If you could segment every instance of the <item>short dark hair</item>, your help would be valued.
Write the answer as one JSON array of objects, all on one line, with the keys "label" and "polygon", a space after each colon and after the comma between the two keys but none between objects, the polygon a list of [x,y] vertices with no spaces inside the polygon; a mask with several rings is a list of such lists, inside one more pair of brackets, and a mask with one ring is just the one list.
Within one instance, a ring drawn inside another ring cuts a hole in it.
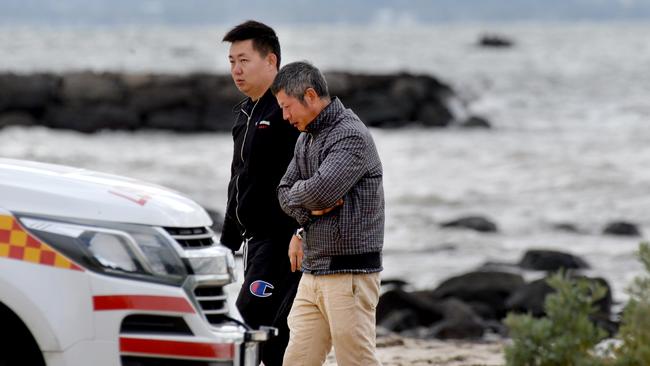
[{"label": "short dark hair", "polygon": [[262,57],[266,57],[270,53],[274,53],[277,58],[276,68],[280,68],[281,52],[279,40],[274,30],[270,27],[260,22],[249,20],[234,27],[223,37],[222,41],[231,43],[248,40],[252,40],[253,47]]},{"label": "short dark hair", "polygon": [[270,89],[275,96],[279,91],[283,90],[287,95],[295,98],[304,103],[304,97],[305,91],[309,88],[313,88],[318,96],[322,99],[329,98],[329,92],[326,80],[320,70],[308,62],[304,61],[298,61],[286,65],[279,71]]}]

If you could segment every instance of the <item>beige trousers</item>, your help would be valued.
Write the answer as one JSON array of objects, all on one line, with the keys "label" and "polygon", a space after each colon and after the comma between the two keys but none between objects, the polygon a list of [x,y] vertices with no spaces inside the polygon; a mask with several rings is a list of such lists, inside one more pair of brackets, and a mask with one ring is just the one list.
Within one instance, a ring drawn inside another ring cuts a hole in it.
[{"label": "beige trousers", "polygon": [[340,274],[316,276],[308,274],[302,276],[293,305],[288,318],[288,324],[290,331],[290,340],[284,356],[283,366],[321,366],[324,362],[333,344],[338,366],[368,366],[381,365],[376,356],[376,332],[375,325],[380,283],[378,272],[370,274]]}]

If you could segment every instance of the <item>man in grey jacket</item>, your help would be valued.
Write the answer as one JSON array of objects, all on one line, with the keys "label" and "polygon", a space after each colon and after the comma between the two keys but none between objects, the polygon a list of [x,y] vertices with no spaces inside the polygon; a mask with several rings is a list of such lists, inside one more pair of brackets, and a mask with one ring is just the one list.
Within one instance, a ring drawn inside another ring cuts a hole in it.
[{"label": "man in grey jacket", "polygon": [[303,275],[288,319],[290,338],[284,361],[284,365],[322,365],[333,343],[338,365],[379,365],[375,349],[375,316],[379,293],[379,274],[381,270],[384,224],[383,170],[374,142],[367,128],[351,110],[345,108],[339,99],[330,97],[325,79],[317,68],[306,62],[296,62],[282,67],[271,88],[283,112],[283,118],[302,132],[297,141],[293,158],[278,188],[278,197],[282,209],[297,220],[302,227],[291,240],[289,254],[292,270],[302,269]]}]

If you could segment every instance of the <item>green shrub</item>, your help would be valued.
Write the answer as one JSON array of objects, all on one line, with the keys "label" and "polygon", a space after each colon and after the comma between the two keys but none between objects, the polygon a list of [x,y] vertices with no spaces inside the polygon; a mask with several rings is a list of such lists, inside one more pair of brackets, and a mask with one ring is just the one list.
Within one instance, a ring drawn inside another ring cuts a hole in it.
[{"label": "green shrub", "polygon": [[594,347],[605,336],[605,332],[594,325],[589,318],[596,310],[593,304],[605,295],[606,288],[585,280],[572,280],[561,274],[557,274],[549,279],[549,284],[557,291],[545,298],[546,317],[537,319],[527,315],[509,314],[505,321],[510,330],[513,343],[505,349],[507,365],[520,366],[643,366],[650,365],[650,276],[650,244],[641,242],[638,255],[647,273],[645,277],[637,277],[628,290],[630,298],[624,309],[620,328],[616,338],[616,346],[611,346],[607,355],[600,355],[594,352]]},{"label": "green shrub", "polygon": [[505,321],[510,330],[513,344],[505,349],[506,361],[507,365],[524,366],[565,366],[569,365],[578,366],[586,365],[593,366],[601,364],[599,359],[590,352],[593,348],[606,334],[603,330],[594,325],[588,317],[596,312],[595,302],[605,296],[606,289],[594,282],[583,279],[571,280],[562,273],[551,276],[547,283],[557,291],[546,296],[545,303],[546,318],[535,318],[529,315],[509,314]]},{"label": "green shrub", "polygon": [[[615,360],[613,360],[613,365],[627,366],[650,365],[650,278],[646,276],[644,277],[637,277],[628,290],[630,297],[629,301],[624,309],[622,319],[622,324],[619,330],[618,337],[622,343],[619,347],[614,349]],[[645,265],[646,272],[650,274],[650,247],[648,243],[641,243],[638,254],[641,261]]]}]

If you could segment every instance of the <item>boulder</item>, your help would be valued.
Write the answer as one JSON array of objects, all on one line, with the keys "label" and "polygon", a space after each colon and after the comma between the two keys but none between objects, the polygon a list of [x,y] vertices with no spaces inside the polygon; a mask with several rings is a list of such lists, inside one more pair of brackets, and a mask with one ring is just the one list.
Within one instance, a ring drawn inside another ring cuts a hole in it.
[{"label": "boulder", "polygon": [[590,268],[586,261],[581,258],[568,253],[551,250],[527,250],[518,265],[522,268],[534,270],[549,271],[555,272],[561,269],[585,269]]},{"label": "boulder", "polygon": [[488,129],[492,127],[491,126],[490,122],[486,119],[482,117],[478,116],[470,116],[470,117],[463,121],[459,122],[459,127],[466,128],[484,128]]},{"label": "boulder", "polygon": [[637,226],[637,225],[629,222],[621,221],[615,221],[607,224],[603,231],[604,234],[612,235],[625,236],[641,236],[641,232]]},{"label": "boulder", "polygon": [[7,110],[17,110],[41,112],[46,109],[48,105],[56,100],[60,84],[60,78],[52,75],[41,74],[27,75],[0,74],[0,111]]},{"label": "boulder", "polygon": [[505,48],[513,46],[514,42],[508,38],[504,36],[496,34],[484,34],[480,36],[478,43],[479,46],[484,47]]},{"label": "boulder", "polygon": [[[394,290],[390,290],[381,295],[376,310],[376,318],[377,324],[390,330],[399,331],[403,330],[401,323],[395,321],[395,319],[408,319],[410,324],[415,325],[428,326],[444,318],[442,310],[426,293],[418,292],[407,292],[401,289]],[[402,313],[398,315],[391,315],[397,311]]]},{"label": "boulder", "polygon": [[570,233],[576,233],[574,234],[582,233],[581,231],[576,224],[572,223],[564,222],[558,222],[560,223],[555,223],[550,226],[555,230]]},{"label": "boulder", "polygon": [[464,301],[467,303],[480,303],[488,305],[492,311],[480,310],[484,314],[494,314],[498,320],[506,315],[506,299],[513,293],[526,284],[522,276],[518,274],[502,272],[479,272],[477,271],[450,278],[442,282],[436,289],[429,293],[430,298],[435,299],[456,298]]},{"label": "boulder", "polygon": [[428,127],[445,127],[450,125],[453,121],[453,116],[450,110],[444,105],[438,102],[430,101],[426,101],[419,106],[416,112],[415,120]]},{"label": "boulder", "polygon": [[440,226],[444,228],[463,228],[470,229],[481,232],[497,232],[497,225],[488,219],[484,217],[480,216],[469,216],[463,217],[442,223]]},{"label": "boulder", "polygon": [[119,104],[123,102],[126,96],[126,89],[117,76],[109,74],[99,74],[88,72],[76,73],[67,74],[62,77],[62,84],[61,99],[64,104],[70,106],[77,106],[91,104]]},{"label": "boulder", "polygon": [[[547,295],[555,291],[547,282],[547,278],[543,278],[532,282],[520,288],[511,295],[506,301],[506,306],[509,311],[521,313],[529,313],[534,316],[540,317],[545,315],[544,306],[544,302]],[[598,284],[606,288],[606,296],[595,303],[598,310],[594,318],[609,319],[611,311],[612,301],[611,287],[605,279],[598,277],[594,278],[581,276],[575,276],[574,279],[584,279]]]},{"label": "boulder", "polygon": [[0,128],[8,126],[32,126],[37,124],[37,121],[31,114],[23,112],[9,112],[0,114]]},{"label": "boulder", "polygon": [[391,75],[377,75],[338,73],[326,73],[331,95],[339,96],[346,105],[358,114],[362,121],[369,126],[380,127],[400,127],[405,125],[414,124],[429,126],[446,126],[453,120],[451,112],[445,102],[445,98],[453,93],[452,88],[429,76],[405,74]]},{"label": "boulder", "polygon": [[167,110],[177,108],[189,108],[191,109],[200,103],[200,98],[194,92],[192,88],[185,86],[152,86],[132,91],[132,97],[130,103],[131,107],[140,114],[148,114],[162,110]]},{"label": "boulder", "polygon": [[552,287],[547,283],[547,279],[539,279],[525,285],[518,289],[506,300],[506,306],[507,310],[519,313],[529,313],[536,317],[540,317],[545,314],[544,307],[545,296],[554,291]]},{"label": "boulder", "polygon": [[442,301],[440,304],[444,315],[444,319],[430,327],[427,336],[440,339],[474,339],[481,338],[484,334],[486,330],[486,326],[483,320],[474,311],[471,307],[457,299],[452,298]]}]

